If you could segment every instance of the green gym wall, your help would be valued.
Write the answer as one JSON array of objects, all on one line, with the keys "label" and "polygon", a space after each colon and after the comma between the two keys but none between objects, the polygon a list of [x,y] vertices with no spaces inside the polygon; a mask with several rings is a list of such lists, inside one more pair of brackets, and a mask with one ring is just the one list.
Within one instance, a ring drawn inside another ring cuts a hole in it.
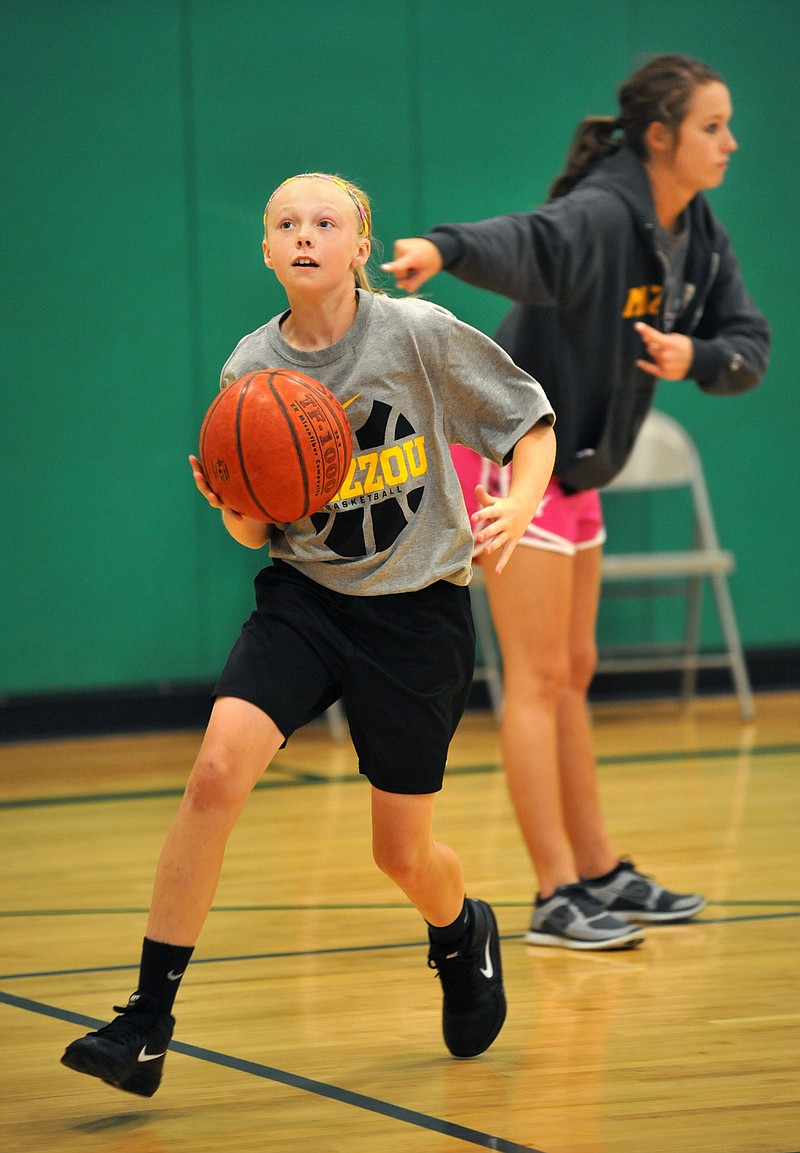
[{"label": "green gym wall", "polygon": [[[735,400],[707,397],[692,383],[661,383],[656,403],[690,427],[703,457],[721,539],[738,556],[732,591],[745,648],[800,650],[798,404],[800,357],[796,323],[800,237],[796,127],[800,119],[800,4],[795,0],[677,0],[666,7],[630,0],[356,0],[4,0],[0,34],[2,154],[2,555],[0,695],[5,696],[206,682],[213,678],[251,605],[251,581],[264,558],[233,543],[196,492],[187,461],[223,362],[237,340],[283,307],[281,290],[261,261],[261,214],[267,194],[286,176],[309,168],[341,172],[366,188],[373,198],[375,232],[385,245],[438,223],[527,209],[542,201],[581,116],[614,112],[617,83],[653,52],[680,51],[704,58],[721,72],[732,90],[738,153],[712,202],[733,240],[749,289],[773,326],[774,352],[762,387]],[[490,333],[507,303],[442,275],[424,293]]]}]

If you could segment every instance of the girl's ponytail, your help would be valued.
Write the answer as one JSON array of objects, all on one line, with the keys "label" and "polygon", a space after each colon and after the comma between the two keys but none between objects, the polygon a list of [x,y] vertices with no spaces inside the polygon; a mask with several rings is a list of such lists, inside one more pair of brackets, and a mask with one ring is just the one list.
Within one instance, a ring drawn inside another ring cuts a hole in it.
[{"label": "girl's ponytail", "polygon": [[622,122],[612,117],[586,117],[580,122],[571,143],[567,156],[564,170],[554,180],[549,191],[549,199],[555,199],[568,193],[582,180],[599,160],[617,150],[624,141],[622,137],[614,138],[622,127]]}]

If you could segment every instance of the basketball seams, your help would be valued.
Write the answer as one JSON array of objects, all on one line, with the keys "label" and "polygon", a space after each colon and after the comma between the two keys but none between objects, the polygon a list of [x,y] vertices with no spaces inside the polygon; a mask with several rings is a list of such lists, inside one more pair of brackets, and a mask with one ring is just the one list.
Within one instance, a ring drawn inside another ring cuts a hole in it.
[{"label": "basketball seams", "polygon": [[282,415],[295,447],[297,462],[300,468],[300,474],[303,486],[303,511],[301,519],[307,515],[310,506],[309,479],[305,459],[298,436],[283,396],[275,385],[274,381],[276,376],[290,377],[303,386],[307,388],[307,381],[286,370],[270,370],[266,373],[270,390],[274,398],[278,403]]},{"label": "basketball seams", "polygon": [[310,388],[321,407],[325,410],[329,423],[339,432],[339,440],[337,444],[338,466],[340,472],[344,471],[345,464],[348,460],[352,443],[352,435],[349,422],[337,397],[327,387],[316,381],[306,378]]},{"label": "basketball seams", "polygon": [[328,396],[320,392],[316,392],[319,402],[325,409],[330,424],[334,426],[339,432],[339,439],[336,446],[338,455],[338,471],[342,473],[344,464],[348,454],[348,444],[351,443],[352,437],[349,426],[349,421],[346,425],[340,415],[341,410],[339,406],[332,404]]},{"label": "basketball seams", "polygon": [[260,373],[254,372],[249,375],[240,389],[236,410],[235,429],[235,439],[237,453],[241,474],[249,494],[255,506],[261,511],[268,521],[273,523],[278,519],[271,515],[261,502],[254,491],[246,467],[241,436],[241,429],[242,415],[247,394],[254,379]]},{"label": "basketball seams", "polygon": [[335,445],[337,452],[337,472],[340,478],[331,496],[335,494],[344,482],[348,471],[353,449],[353,438],[350,423],[338,398],[323,385],[313,389],[319,402],[327,414],[329,425],[340,433]]}]

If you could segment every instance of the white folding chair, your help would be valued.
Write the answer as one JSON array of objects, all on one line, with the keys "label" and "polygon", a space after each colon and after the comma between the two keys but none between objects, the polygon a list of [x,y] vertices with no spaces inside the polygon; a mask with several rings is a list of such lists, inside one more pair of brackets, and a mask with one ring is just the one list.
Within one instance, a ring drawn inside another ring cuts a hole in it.
[{"label": "white folding chair", "polygon": [[[653,409],[646,419],[629,460],[619,475],[603,490],[607,513],[611,511],[608,500],[621,493],[652,493],[662,490],[686,490],[691,496],[693,523],[691,544],[676,551],[604,552],[602,571],[602,598],[680,596],[685,598],[684,631],[680,643],[657,642],[602,646],[597,670],[606,673],[682,670],[682,699],[689,700],[695,692],[699,668],[730,668],[742,717],[748,720],[754,716],[752,693],[727,579],[736,565],[733,553],[720,547],[699,453],[692,438],[676,420]],[[721,651],[700,651],[700,629],[704,582],[710,581],[723,641]]]}]

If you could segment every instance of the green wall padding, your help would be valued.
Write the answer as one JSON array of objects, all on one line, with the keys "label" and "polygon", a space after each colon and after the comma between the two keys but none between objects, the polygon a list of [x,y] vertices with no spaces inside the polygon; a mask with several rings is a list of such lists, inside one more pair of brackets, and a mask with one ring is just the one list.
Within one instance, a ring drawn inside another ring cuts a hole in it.
[{"label": "green wall padding", "polygon": [[[799,5],[792,0],[676,2],[663,22],[639,0],[495,0],[407,0],[275,3],[270,0],[5,0],[0,45],[3,178],[2,351],[3,500],[0,694],[205,680],[215,675],[251,603],[251,580],[265,559],[234,544],[196,494],[187,463],[222,363],[237,340],[283,307],[282,292],[261,261],[259,217],[273,186],[294,172],[315,168],[343,172],[373,197],[376,233],[385,243],[448,219],[472,219],[538,204],[562,161],[572,129],[583,114],[613,112],[615,87],[648,53],[679,50],[705,58],[723,73],[732,90],[740,150],[713,202],[732,237],[751,291],[773,325],[775,345],[769,376],[760,390],[732,401],[705,397],[692,384],[661,384],[657,404],[690,427],[703,456],[722,543],[738,554],[732,589],[745,646],[800,644],[798,524],[798,345],[794,310],[800,223],[795,205],[797,164],[787,129],[800,118]],[[506,302],[442,276],[425,293],[491,333]],[[621,640],[639,626],[616,615],[605,625]]]}]

